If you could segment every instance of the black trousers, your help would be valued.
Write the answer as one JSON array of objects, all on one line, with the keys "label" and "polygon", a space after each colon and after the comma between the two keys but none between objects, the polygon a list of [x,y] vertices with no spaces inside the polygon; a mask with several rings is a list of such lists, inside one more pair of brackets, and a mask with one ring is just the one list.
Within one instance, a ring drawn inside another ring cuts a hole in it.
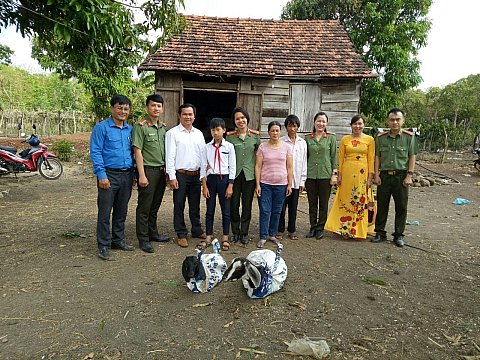
[{"label": "black trousers", "polygon": [[210,198],[206,199],[206,235],[213,235],[213,229],[217,195],[220,204],[222,216],[222,235],[229,235],[230,221],[230,211],[231,199],[226,199],[225,194],[226,194],[226,190],[229,184],[228,179],[228,175],[216,175],[212,174],[207,176],[207,186],[210,194]]},{"label": "black trousers", "polygon": [[288,208],[288,223],[287,230],[290,234],[296,232],[296,222],[298,205],[299,197],[300,192],[299,189],[292,189],[292,192],[290,196],[286,197],[282,210],[280,217],[278,232],[282,233],[285,232],[285,217],[287,206]]},{"label": "black trousers", "polygon": [[[98,187],[98,180],[97,183],[98,192],[97,203],[98,210],[97,221],[97,242],[98,246],[109,246],[113,243],[118,243],[125,239],[125,223],[128,207],[128,203],[131,197],[134,174],[132,170],[128,171],[106,170],[107,177],[110,182],[110,189],[105,190]],[[110,234],[110,216],[112,221]]]},{"label": "black trousers", "polygon": [[393,197],[395,205],[395,214],[394,231],[393,236],[404,236],[405,227],[407,218],[408,192],[409,192],[408,187],[403,187],[403,181],[406,175],[406,172],[393,175],[389,175],[383,171],[380,173],[381,185],[377,186],[377,211],[375,225],[375,233],[386,233],[385,229],[389,210],[390,198]]},{"label": "black trousers", "polygon": [[306,189],[309,206],[309,215],[310,225],[311,229],[315,229],[319,231],[323,230],[327,219],[328,211],[328,203],[331,191],[330,179],[315,179],[307,178],[305,185]]},{"label": "black trousers", "polygon": [[165,191],[166,183],[166,177],[164,167],[156,167],[144,166],[144,171],[149,183],[147,187],[138,187],[138,199],[136,211],[136,235],[139,242],[146,241],[159,235],[157,225],[157,215],[162,202]]},{"label": "black trousers", "polygon": [[[233,194],[231,200],[231,223],[232,233],[238,235],[248,235],[251,218],[253,198],[255,191],[255,180],[246,181],[243,170],[236,178],[233,187]],[[240,215],[240,206],[242,210]]]},{"label": "black trousers", "polygon": [[192,176],[176,171],[176,177],[180,188],[173,190],[174,212],[174,228],[178,238],[186,238],[188,234],[188,231],[185,223],[184,214],[186,200],[188,200],[189,212],[189,216],[191,224],[191,235],[196,237],[204,233],[201,225],[200,216],[201,183],[199,179],[199,175],[195,176]]}]

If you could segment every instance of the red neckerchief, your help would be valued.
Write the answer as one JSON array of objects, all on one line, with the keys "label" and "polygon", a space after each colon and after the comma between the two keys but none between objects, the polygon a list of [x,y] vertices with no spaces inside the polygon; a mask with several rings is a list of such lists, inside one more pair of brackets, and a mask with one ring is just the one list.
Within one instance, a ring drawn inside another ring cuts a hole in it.
[{"label": "red neckerchief", "polygon": [[215,163],[218,156],[218,163],[220,175],[220,178],[222,178],[221,164],[221,160],[220,147],[222,146],[222,142],[217,146],[214,139],[212,145],[213,145],[215,149],[214,158],[214,166],[213,170],[215,167]]}]

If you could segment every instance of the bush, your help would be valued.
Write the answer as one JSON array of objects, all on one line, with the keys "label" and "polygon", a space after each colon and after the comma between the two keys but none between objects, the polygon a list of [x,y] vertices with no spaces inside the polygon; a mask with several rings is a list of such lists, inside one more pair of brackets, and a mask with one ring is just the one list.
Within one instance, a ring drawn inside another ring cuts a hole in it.
[{"label": "bush", "polygon": [[67,140],[63,139],[53,144],[52,149],[61,161],[70,161],[71,158],[73,154],[74,147],[73,143]]}]

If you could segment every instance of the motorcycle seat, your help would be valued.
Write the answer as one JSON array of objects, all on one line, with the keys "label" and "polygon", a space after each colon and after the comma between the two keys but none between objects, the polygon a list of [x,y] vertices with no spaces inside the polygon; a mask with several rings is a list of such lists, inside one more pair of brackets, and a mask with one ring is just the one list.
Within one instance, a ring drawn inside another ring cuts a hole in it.
[{"label": "motorcycle seat", "polygon": [[17,150],[17,148],[10,146],[0,146],[0,150],[3,150],[9,152],[13,154],[16,154]]}]

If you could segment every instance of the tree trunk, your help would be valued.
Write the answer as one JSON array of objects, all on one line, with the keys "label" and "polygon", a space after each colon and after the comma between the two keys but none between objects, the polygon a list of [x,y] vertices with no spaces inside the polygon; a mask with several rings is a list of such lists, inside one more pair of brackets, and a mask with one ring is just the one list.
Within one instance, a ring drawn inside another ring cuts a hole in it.
[{"label": "tree trunk", "polygon": [[443,164],[445,160],[446,155],[448,148],[448,135],[445,124],[444,126],[443,124],[444,136],[444,148],[443,155],[441,160],[441,164]]}]

